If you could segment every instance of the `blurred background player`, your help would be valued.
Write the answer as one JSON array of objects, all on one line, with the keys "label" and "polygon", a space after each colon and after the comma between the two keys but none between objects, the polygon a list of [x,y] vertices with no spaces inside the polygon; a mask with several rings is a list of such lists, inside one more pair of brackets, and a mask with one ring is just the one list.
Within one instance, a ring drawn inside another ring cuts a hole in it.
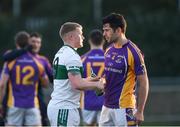
[{"label": "blurred background player", "polygon": [[[38,54],[40,50],[42,42],[42,38],[40,34],[36,32],[30,34],[30,45],[32,45],[32,52],[33,56],[39,60],[43,66],[49,79],[52,84],[53,80],[53,77],[52,68],[50,63],[48,59],[44,56]],[[45,126],[49,125],[48,119],[47,116],[47,106],[45,102],[44,94],[43,92],[42,85],[40,85],[38,91],[38,96],[40,107],[41,114],[42,118],[42,125]],[[39,81],[40,84],[43,82]]]},{"label": "blurred background player", "polygon": [[[5,63],[3,69],[0,82],[0,88],[2,96],[3,96],[5,86],[8,85],[8,110],[6,118],[7,120],[7,125],[13,125],[17,126],[28,125],[41,125],[41,117],[39,109],[39,102],[37,96],[39,84],[39,80],[42,80],[41,81],[44,86],[48,86],[49,80],[42,65],[31,53],[27,52],[13,61]],[[28,43],[29,39],[29,35],[27,32],[21,31],[23,32],[18,32],[15,37],[15,42],[17,49],[22,48],[24,48]],[[2,104],[2,97],[0,101]]]},{"label": "blurred background player", "polygon": [[[90,51],[83,55],[81,57],[83,64],[84,71],[83,74],[83,78],[91,77],[91,73],[93,73],[96,75],[100,77],[102,77],[104,73],[104,53],[103,49],[104,41],[103,35],[101,31],[97,29],[90,31],[89,37]],[[104,96],[97,96],[94,90],[88,90],[83,92],[83,96],[81,101],[82,107],[82,119],[83,125],[91,126],[96,125],[98,125],[100,114],[102,107],[104,99]]]},{"label": "blurred background player", "polygon": [[[38,54],[40,50],[42,43],[42,39],[41,35],[37,32],[34,32],[30,34],[30,36],[29,45],[22,49],[17,49],[13,50],[10,52],[4,54],[3,57],[4,61],[11,61],[20,56],[24,54],[29,51],[31,52],[34,57],[36,57],[43,66],[50,81],[52,84],[53,79],[52,68],[50,63],[48,59],[44,56]],[[45,126],[49,125],[48,119],[47,116],[47,106],[45,102],[42,86],[43,85],[39,85],[38,90],[38,96],[40,108],[42,119],[42,125]],[[40,84],[41,84],[40,80],[39,83]],[[5,104],[5,101],[4,102]]]},{"label": "blurred background player", "polygon": [[52,83],[53,79],[52,69],[51,65],[49,61],[45,56],[41,55],[38,54],[42,45],[42,39],[41,35],[37,32],[34,32],[30,34],[30,41],[29,41],[27,46],[24,47],[26,48],[18,49],[17,49],[9,51],[3,55],[3,60],[6,61],[10,61],[15,59],[16,58],[29,51],[30,52],[42,62],[45,68],[49,78]]},{"label": "blurred background player", "polygon": [[[144,109],[148,94],[149,86],[148,78],[143,56],[141,52],[137,46],[125,36],[127,24],[125,18],[120,14],[113,13],[103,18],[103,34],[108,43],[112,43],[107,49],[105,53],[105,75],[106,83],[104,91],[104,103],[101,114],[100,119],[99,126],[124,126],[137,125],[144,120],[144,114],[143,116]],[[136,101],[136,97],[135,92],[137,83],[138,82],[138,89],[137,104]]]},{"label": "blurred background player", "polygon": [[[4,118],[4,111],[3,104],[0,103],[0,126],[4,126],[5,125],[4,121],[5,123]],[[0,100],[2,100],[2,94],[0,94]],[[0,70],[0,81],[1,79],[1,68]],[[1,87],[0,86],[0,88],[1,88]]]}]

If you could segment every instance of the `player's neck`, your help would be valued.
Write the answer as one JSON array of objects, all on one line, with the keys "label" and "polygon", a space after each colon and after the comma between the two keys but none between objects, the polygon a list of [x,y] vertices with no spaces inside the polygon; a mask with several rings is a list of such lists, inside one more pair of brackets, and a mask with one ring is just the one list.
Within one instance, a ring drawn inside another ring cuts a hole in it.
[{"label": "player's neck", "polygon": [[64,42],[64,45],[68,46],[75,50],[75,51],[79,48],[76,48],[73,44]]},{"label": "player's neck", "polygon": [[64,46],[65,45],[69,46],[73,48],[75,47],[70,43],[64,42]]},{"label": "player's neck", "polygon": [[121,47],[128,42],[128,39],[124,36],[126,35],[123,36],[117,40],[114,44],[115,47],[119,47],[120,48]]},{"label": "player's neck", "polygon": [[103,49],[103,46],[95,46],[91,45],[91,50],[96,49]]}]

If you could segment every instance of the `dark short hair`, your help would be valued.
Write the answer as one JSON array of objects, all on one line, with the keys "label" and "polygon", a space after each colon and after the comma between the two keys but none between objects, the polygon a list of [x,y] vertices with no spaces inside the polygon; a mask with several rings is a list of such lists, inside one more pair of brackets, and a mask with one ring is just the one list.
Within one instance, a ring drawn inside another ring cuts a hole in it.
[{"label": "dark short hair", "polygon": [[104,44],[104,39],[103,35],[101,31],[97,29],[95,29],[91,31],[89,35],[89,39],[93,45],[98,46],[100,46],[103,42]]},{"label": "dark short hair", "polygon": [[25,31],[22,31],[18,32],[15,36],[15,44],[16,44],[21,48],[23,48],[27,46],[28,45],[29,37],[30,37],[29,33],[28,33]]},{"label": "dark short hair", "polygon": [[32,32],[30,35],[30,37],[42,38],[42,35],[40,33],[36,32]]},{"label": "dark short hair", "polygon": [[124,34],[126,31],[127,24],[125,19],[124,19],[123,15],[116,13],[112,13],[103,18],[103,25],[109,23],[111,28],[115,31],[119,26],[122,30]]},{"label": "dark short hair", "polygon": [[63,36],[69,32],[76,30],[76,28],[81,28],[83,27],[79,24],[74,22],[67,22],[63,24],[60,29],[59,34],[62,39],[63,37]]}]

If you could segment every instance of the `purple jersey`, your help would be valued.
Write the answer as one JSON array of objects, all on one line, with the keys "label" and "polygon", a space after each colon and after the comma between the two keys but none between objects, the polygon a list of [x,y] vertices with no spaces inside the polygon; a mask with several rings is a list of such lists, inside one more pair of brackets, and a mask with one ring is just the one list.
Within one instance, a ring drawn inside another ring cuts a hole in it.
[{"label": "purple jersey", "polygon": [[51,65],[48,59],[44,56],[37,54],[33,55],[35,56],[35,58],[39,60],[45,69],[46,73],[47,73],[48,77],[53,77],[53,73]]},{"label": "purple jersey", "polygon": [[[91,50],[87,53],[81,57],[82,59],[84,71],[83,74],[84,79],[86,77],[90,77],[91,75],[91,70],[93,70],[93,71],[97,76],[101,77],[104,73],[104,51],[100,49],[95,49]],[[103,103],[104,97],[102,96],[96,96],[95,91],[91,90],[88,90],[84,92],[83,100],[82,100],[84,104],[83,103],[84,109],[89,110],[101,110]]]},{"label": "purple jersey", "polygon": [[29,53],[27,53],[23,55],[12,61],[8,63],[4,66],[4,70],[5,74],[9,75],[8,87],[9,91],[8,98],[8,107],[31,108],[34,107],[39,107],[39,104],[37,96],[37,92],[39,84],[39,80],[40,80],[46,76],[46,74],[42,64],[34,57]]},{"label": "purple jersey", "polygon": [[139,50],[135,44],[130,41],[127,42],[129,43],[127,43],[120,48],[116,48],[113,44],[108,48],[105,54],[105,75],[106,79],[105,92],[105,106],[111,108],[135,108],[136,106],[135,91],[136,80],[136,76],[139,75],[144,74],[145,70],[144,60],[140,50]]}]

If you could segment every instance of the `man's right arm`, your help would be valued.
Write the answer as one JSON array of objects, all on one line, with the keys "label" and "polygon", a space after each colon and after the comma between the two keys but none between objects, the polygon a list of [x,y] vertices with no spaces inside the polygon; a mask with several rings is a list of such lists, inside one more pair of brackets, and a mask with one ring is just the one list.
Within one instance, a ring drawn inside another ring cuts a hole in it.
[{"label": "man's right arm", "polygon": [[3,57],[3,61],[8,62],[6,61],[11,61],[24,54],[28,51],[31,51],[32,50],[32,46],[30,45],[29,45],[23,49],[15,49],[5,53],[4,55],[3,53],[2,59]]},{"label": "man's right arm", "polygon": [[2,57],[4,61],[11,61],[15,59],[28,51],[24,50],[25,49],[15,49],[11,51],[4,54]]},{"label": "man's right arm", "polygon": [[80,90],[89,90],[102,89],[100,90],[104,89],[104,84],[105,84],[104,80],[100,79],[101,80],[96,80],[92,81],[87,78],[82,78],[80,72],[79,73],[77,72],[69,72],[68,75],[68,77],[70,81],[73,88]]}]

